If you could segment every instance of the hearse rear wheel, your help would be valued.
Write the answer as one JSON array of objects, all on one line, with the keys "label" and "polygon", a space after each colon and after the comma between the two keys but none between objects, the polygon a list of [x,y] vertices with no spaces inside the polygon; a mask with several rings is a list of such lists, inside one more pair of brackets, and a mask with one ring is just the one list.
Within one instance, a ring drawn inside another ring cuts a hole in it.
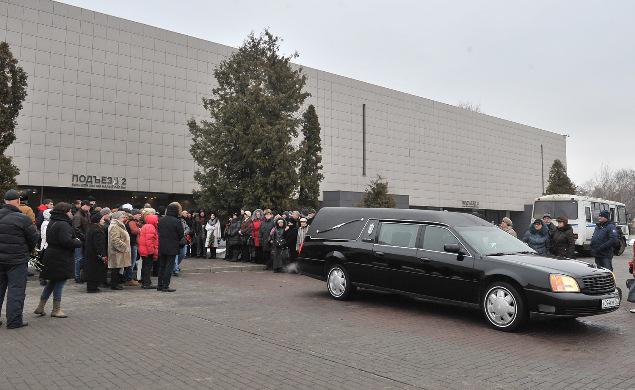
[{"label": "hearse rear wheel", "polygon": [[524,300],[517,288],[509,283],[501,281],[496,281],[488,286],[482,300],[482,309],[485,317],[491,326],[495,329],[503,331],[514,331],[520,328],[526,323],[528,316],[525,306]]},{"label": "hearse rear wheel", "polygon": [[327,277],[327,288],[330,295],[337,300],[345,300],[350,299],[355,289],[351,282],[349,275],[345,268],[339,264],[334,264],[329,270]]}]

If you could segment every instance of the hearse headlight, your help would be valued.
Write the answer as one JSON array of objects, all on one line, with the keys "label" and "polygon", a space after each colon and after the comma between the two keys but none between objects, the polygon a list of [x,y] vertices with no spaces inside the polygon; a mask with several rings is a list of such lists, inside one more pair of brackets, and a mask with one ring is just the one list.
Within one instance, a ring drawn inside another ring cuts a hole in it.
[{"label": "hearse headlight", "polygon": [[579,286],[577,282],[573,277],[565,275],[557,274],[550,274],[550,280],[551,288],[553,292],[580,292]]}]

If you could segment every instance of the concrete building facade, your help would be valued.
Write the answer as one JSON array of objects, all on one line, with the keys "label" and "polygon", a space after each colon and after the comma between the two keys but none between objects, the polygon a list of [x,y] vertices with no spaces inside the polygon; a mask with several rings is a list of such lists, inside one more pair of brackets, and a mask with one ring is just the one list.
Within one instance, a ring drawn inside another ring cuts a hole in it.
[{"label": "concrete building facade", "polygon": [[[16,132],[17,140],[7,151],[20,169],[19,184],[35,188],[90,188],[145,193],[190,194],[197,186],[193,178],[195,166],[188,150],[191,140],[185,121],[194,118],[198,120],[208,117],[201,104],[201,97],[209,97],[214,86],[213,69],[236,49],[215,43],[89,10],[47,0],[0,0],[0,40],[6,40],[28,76],[28,93]],[[314,69],[303,67],[308,79],[307,90],[312,95],[307,102],[316,106],[322,129],[324,179],[321,189],[325,191],[362,192],[372,177],[379,174],[388,179],[392,193],[409,196],[410,207],[468,208],[519,211],[535,197],[541,195],[544,181],[554,159],[566,160],[566,140],[565,136]]]}]

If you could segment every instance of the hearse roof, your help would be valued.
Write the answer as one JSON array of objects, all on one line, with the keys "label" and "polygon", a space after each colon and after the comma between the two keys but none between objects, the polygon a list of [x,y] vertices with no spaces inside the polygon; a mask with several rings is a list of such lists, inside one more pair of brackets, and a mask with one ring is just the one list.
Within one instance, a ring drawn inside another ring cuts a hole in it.
[{"label": "hearse roof", "polygon": [[324,231],[340,224],[350,223],[363,218],[364,222],[369,219],[413,221],[418,222],[432,222],[447,225],[452,227],[471,226],[492,226],[491,223],[471,214],[454,212],[406,209],[366,208],[344,207],[326,207],[320,209],[311,227],[312,232],[316,232],[319,236],[319,232]]}]

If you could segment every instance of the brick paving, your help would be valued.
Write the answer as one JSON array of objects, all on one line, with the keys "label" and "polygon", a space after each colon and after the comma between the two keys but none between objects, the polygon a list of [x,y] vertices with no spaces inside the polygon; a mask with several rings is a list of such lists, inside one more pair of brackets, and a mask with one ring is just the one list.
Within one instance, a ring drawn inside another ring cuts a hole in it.
[{"label": "brick paving", "polygon": [[[488,328],[477,312],[421,302],[392,295],[361,291],[353,301],[339,302],[329,299],[323,282],[297,275],[260,272],[225,272],[217,273],[187,274],[174,279],[172,294],[128,288],[123,291],[85,294],[82,286],[71,284],[66,288],[63,307],[70,317],[66,319],[36,318],[32,315],[40,289],[36,282],[29,282],[26,318],[31,326],[15,331],[0,328],[0,389],[376,389],[570,389],[635,389],[635,378],[632,374],[635,360],[635,315],[628,313],[629,304],[608,315],[571,321],[546,321],[535,323],[520,333],[508,334]],[[620,285],[624,286],[626,257],[615,260]]]}]

